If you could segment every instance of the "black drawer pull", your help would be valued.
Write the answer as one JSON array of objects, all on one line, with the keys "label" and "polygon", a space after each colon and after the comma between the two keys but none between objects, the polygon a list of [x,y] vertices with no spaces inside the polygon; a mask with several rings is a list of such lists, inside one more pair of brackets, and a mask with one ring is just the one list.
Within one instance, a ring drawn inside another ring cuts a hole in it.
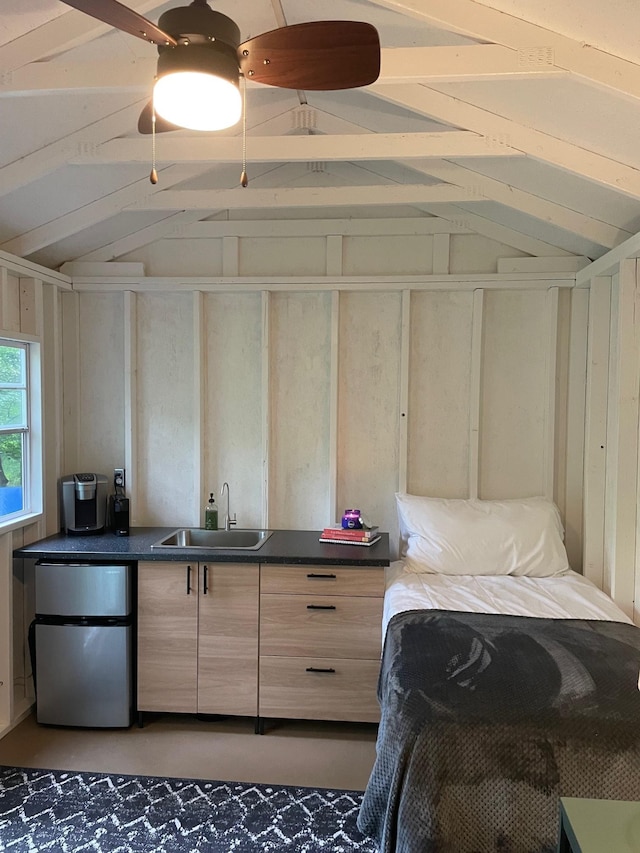
[{"label": "black drawer pull", "polygon": [[189,564],[187,567],[187,575],[186,594],[189,595],[191,594],[191,567]]},{"label": "black drawer pull", "polygon": [[315,573],[308,573],[306,578],[313,579],[336,579],[337,575],[329,573],[325,574]]},{"label": "black drawer pull", "polygon": [[311,667],[307,667],[305,672],[324,673],[334,673],[337,671],[333,668],[323,668]]},{"label": "black drawer pull", "polygon": [[203,588],[203,594],[206,595],[208,594],[208,567],[205,563],[204,567]]},{"label": "black drawer pull", "polygon": [[307,609],[312,610],[336,610],[336,605],[317,605],[311,604],[307,605]]}]

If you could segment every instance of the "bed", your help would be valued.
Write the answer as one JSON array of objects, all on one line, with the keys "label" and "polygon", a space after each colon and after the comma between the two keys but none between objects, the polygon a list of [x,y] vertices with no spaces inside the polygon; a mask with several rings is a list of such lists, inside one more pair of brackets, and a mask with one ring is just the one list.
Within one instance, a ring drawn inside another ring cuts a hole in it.
[{"label": "bed", "polygon": [[376,758],[357,822],[361,831],[377,840],[381,853],[551,853],[556,850],[560,796],[640,800],[640,631],[610,598],[568,566],[559,512],[553,503],[539,497],[516,501],[474,501],[442,500],[402,494],[397,496],[403,559],[388,570],[384,609],[384,643],[378,692],[382,711]]}]

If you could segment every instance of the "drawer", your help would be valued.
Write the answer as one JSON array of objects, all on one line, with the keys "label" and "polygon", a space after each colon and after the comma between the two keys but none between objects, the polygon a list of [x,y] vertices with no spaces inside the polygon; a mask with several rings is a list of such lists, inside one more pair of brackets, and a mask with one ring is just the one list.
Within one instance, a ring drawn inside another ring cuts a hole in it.
[{"label": "drawer", "polygon": [[377,598],[317,595],[273,595],[261,595],[260,612],[260,655],[274,655],[289,656],[302,655],[380,660],[382,645],[381,627],[382,617],[382,599]]},{"label": "drawer", "polygon": [[307,565],[299,566],[261,565],[261,593],[313,594],[317,592],[323,595],[339,595],[384,597],[385,589],[384,567],[354,567],[327,565],[311,566]]},{"label": "drawer", "polygon": [[379,722],[380,716],[377,695],[377,684],[380,665],[379,661],[366,661],[326,658],[261,657],[259,681],[259,716],[267,717],[372,722]]}]

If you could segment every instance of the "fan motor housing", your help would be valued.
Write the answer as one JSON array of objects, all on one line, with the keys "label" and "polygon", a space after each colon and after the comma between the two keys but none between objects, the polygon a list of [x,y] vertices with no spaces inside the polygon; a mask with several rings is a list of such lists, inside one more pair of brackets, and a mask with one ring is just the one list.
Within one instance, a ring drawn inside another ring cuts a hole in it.
[{"label": "fan motor housing", "polygon": [[[158,22],[158,27],[178,40],[182,38],[189,39],[193,36],[201,38],[197,41],[202,41],[223,43],[235,51],[240,43],[240,30],[233,20],[205,5],[193,5],[170,9],[161,15]],[[158,48],[159,53],[174,49],[160,44]]]}]

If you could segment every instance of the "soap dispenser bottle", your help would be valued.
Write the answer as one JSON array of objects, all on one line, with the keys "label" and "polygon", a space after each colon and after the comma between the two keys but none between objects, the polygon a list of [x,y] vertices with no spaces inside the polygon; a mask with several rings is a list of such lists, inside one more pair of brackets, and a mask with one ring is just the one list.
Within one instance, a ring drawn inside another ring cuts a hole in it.
[{"label": "soap dispenser bottle", "polygon": [[205,509],[205,529],[210,530],[218,530],[218,511],[215,502],[213,493],[210,493],[210,497]]}]

